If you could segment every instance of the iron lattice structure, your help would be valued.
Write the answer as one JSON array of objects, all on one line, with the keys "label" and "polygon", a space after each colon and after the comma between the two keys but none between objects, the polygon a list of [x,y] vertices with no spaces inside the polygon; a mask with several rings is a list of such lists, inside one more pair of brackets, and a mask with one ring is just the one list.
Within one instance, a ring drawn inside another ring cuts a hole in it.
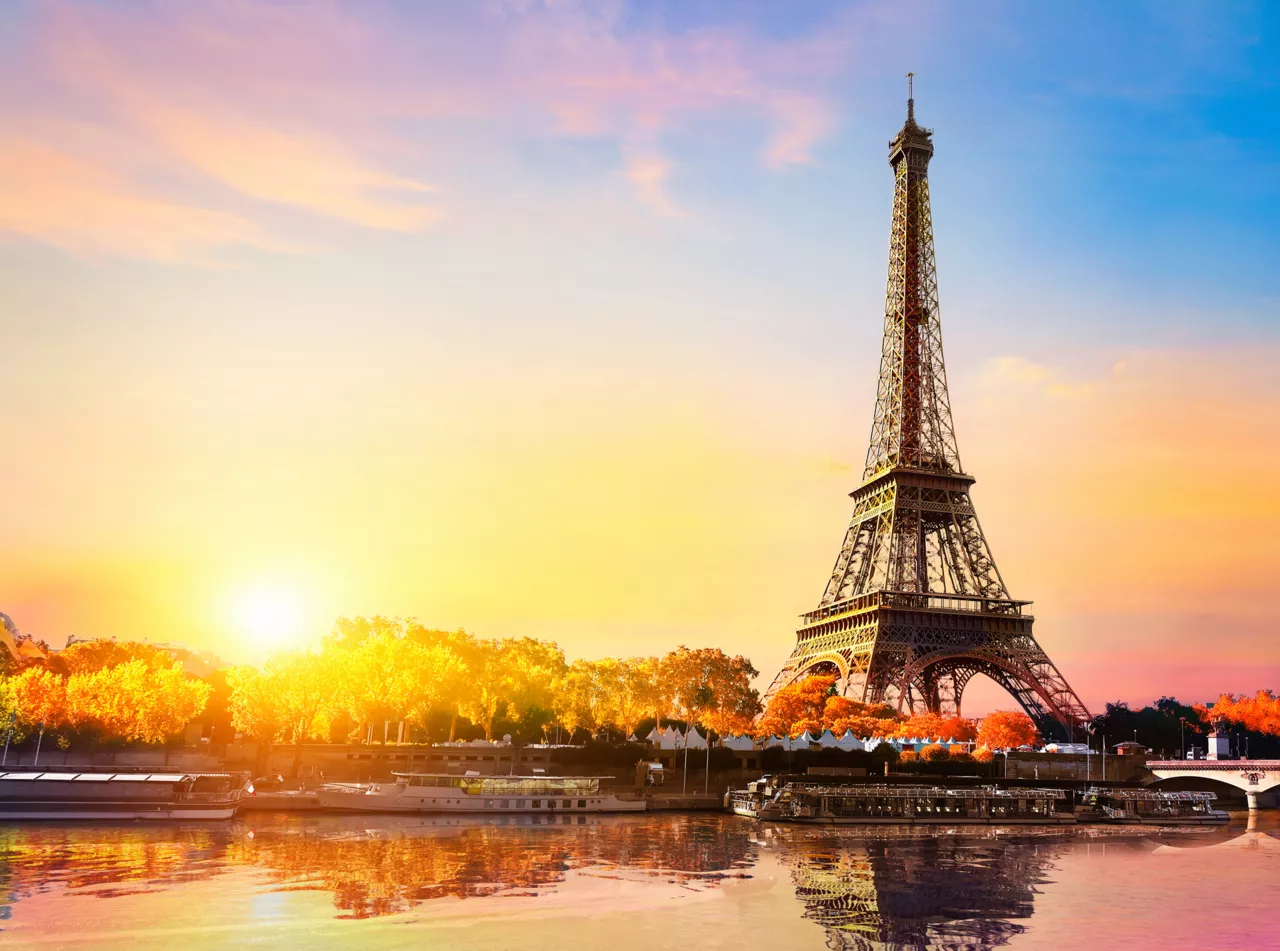
[{"label": "iron lattice structure", "polygon": [[932,132],[917,125],[911,97],[905,125],[889,145],[895,183],[882,355],[874,420],[862,483],[852,494],[855,511],[819,607],[803,616],[794,651],[766,694],[766,701],[779,688],[811,673],[837,673],[845,696],[868,703],[888,702],[903,711],[959,715],[963,688],[975,674],[986,674],[1006,689],[1036,722],[1044,735],[1070,739],[1090,719],[1086,708],[1033,637],[1029,602],[1011,599],[992,556],[969,495],[974,480],[961,466],[950,409],[943,354],[927,169],[933,153]]}]

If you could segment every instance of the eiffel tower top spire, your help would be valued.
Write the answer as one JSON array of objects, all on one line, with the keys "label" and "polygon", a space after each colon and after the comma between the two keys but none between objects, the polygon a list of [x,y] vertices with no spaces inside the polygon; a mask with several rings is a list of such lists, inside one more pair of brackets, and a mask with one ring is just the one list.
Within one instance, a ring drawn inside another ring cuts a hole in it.
[{"label": "eiffel tower top spire", "polygon": [[875,414],[864,474],[864,482],[896,467],[959,473],[961,468],[948,399],[942,346],[927,167],[933,155],[932,132],[916,123],[911,85],[906,123],[889,144],[889,162],[895,174],[895,185],[881,366]]}]

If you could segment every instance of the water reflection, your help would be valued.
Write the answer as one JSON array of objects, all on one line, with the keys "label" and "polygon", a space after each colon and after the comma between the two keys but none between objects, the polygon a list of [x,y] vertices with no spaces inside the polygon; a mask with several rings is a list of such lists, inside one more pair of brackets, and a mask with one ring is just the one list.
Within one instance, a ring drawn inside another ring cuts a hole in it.
[{"label": "water reflection", "polygon": [[347,821],[336,827],[333,820],[304,827],[291,834],[246,835],[229,844],[227,860],[266,869],[273,882],[283,886],[321,888],[332,892],[337,909],[358,918],[399,913],[427,900],[450,897],[463,899],[499,895],[531,895],[562,882],[572,869],[597,874],[656,876],[693,887],[709,887],[726,875],[750,867],[752,846],[744,830],[729,834],[719,817],[676,817],[657,823],[620,818],[578,816],[573,824],[539,825],[522,816],[491,824],[457,818]]},{"label": "water reflection", "polygon": [[[397,915],[441,901],[467,901],[478,921],[512,898],[537,899],[567,893],[569,879],[594,880],[603,915],[612,910],[606,902],[628,889],[658,896],[655,884],[729,896],[726,879],[747,879],[776,897],[772,913],[788,920],[808,919],[822,928],[795,932],[796,947],[824,944],[831,949],[995,948],[1021,936],[1064,860],[1090,855],[1141,856],[1194,848],[1280,855],[1275,830],[1234,827],[1166,835],[1146,830],[1085,831],[962,830],[960,834],[756,824],[723,815],[575,816],[569,824],[534,824],[529,816],[489,820],[460,817],[265,817],[223,825],[32,825],[0,827],[0,928],[57,935],[64,914],[95,920],[87,899],[122,899],[111,907],[146,931],[157,908],[169,916],[187,914],[181,903],[157,902],[145,896],[234,874],[206,895],[250,894],[255,902],[281,899],[277,907],[314,917],[316,905],[287,905],[289,891],[319,892],[329,897],[332,918],[365,919]],[[1105,848],[1090,851],[1101,835]]]},{"label": "water reflection", "polygon": [[983,948],[1000,946],[1026,929],[1019,921],[1031,917],[1038,885],[1045,881],[1055,858],[1069,847],[1067,839],[1014,838],[998,834],[865,837],[835,833],[786,836],[784,851],[806,916],[820,922],[827,931],[827,946],[834,949]]}]

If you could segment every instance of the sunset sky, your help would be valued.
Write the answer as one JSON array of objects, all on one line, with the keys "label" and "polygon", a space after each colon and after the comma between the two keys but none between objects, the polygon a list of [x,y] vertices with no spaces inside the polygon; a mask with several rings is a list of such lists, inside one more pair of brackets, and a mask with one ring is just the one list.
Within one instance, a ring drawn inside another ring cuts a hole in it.
[{"label": "sunset sky", "polygon": [[[907,70],[916,71],[917,118],[935,131],[932,194],[948,371],[962,462],[978,479],[972,495],[1011,593],[1035,602],[1036,634],[1087,704],[1280,686],[1280,7],[1261,3],[1014,4],[754,2],[307,2],[0,2],[0,612],[56,647],[73,634],[181,641],[237,661],[324,634],[340,614],[412,615],[433,626],[556,639],[571,656],[662,652],[684,642],[749,654],[767,682],[792,648],[797,615],[816,606],[845,530],[869,435],[879,354],[892,182],[885,145],[904,120]],[[979,688],[967,713],[1001,699]]]}]

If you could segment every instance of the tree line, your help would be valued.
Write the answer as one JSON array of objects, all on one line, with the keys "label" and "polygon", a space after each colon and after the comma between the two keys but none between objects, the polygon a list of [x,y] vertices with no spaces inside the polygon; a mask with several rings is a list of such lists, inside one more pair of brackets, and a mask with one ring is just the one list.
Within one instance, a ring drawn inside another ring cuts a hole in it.
[{"label": "tree line", "polygon": [[[750,681],[759,674],[747,658],[708,648],[681,647],[664,655],[568,661],[556,643],[527,637],[494,639],[429,628],[415,621],[376,616],[341,620],[315,650],[278,652],[259,666],[237,666],[196,678],[169,651],[140,643],[89,640],[26,662],[10,661],[0,673],[0,727],[12,743],[49,738],[59,747],[101,743],[158,743],[171,740],[196,718],[262,742],[431,740],[512,735],[522,742],[595,736],[620,740],[653,723],[680,721],[720,735],[746,733],[759,737],[851,732],[858,737],[942,739],[1007,750],[1036,742],[1034,725],[1024,714],[998,710],[980,722],[931,714],[906,715],[885,704],[864,704],[836,694],[834,676],[810,676],[779,690],[764,711]],[[1280,755],[1280,701],[1270,689],[1249,696],[1221,695],[1214,703],[1186,705],[1166,696],[1141,710],[1113,702],[1092,722],[1094,736],[1113,743],[1134,738],[1149,748],[1171,752],[1213,729],[1230,731],[1255,757]]]},{"label": "tree line", "polygon": [[377,616],[341,620],[315,650],[279,651],[260,665],[230,667],[203,679],[191,675],[168,652],[142,644],[86,640],[0,677],[0,709],[16,743],[51,730],[62,748],[78,743],[165,741],[200,716],[224,721],[231,730],[260,742],[442,740],[482,733],[488,740],[510,732],[523,742],[600,735],[622,740],[644,720],[680,720],[720,734],[749,730],[761,707],[751,679],[759,674],[747,658],[708,648],[681,647],[664,655],[568,661],[558,644],[532,638],[485,639],[463,632],[431,629],[415,621]]}]

